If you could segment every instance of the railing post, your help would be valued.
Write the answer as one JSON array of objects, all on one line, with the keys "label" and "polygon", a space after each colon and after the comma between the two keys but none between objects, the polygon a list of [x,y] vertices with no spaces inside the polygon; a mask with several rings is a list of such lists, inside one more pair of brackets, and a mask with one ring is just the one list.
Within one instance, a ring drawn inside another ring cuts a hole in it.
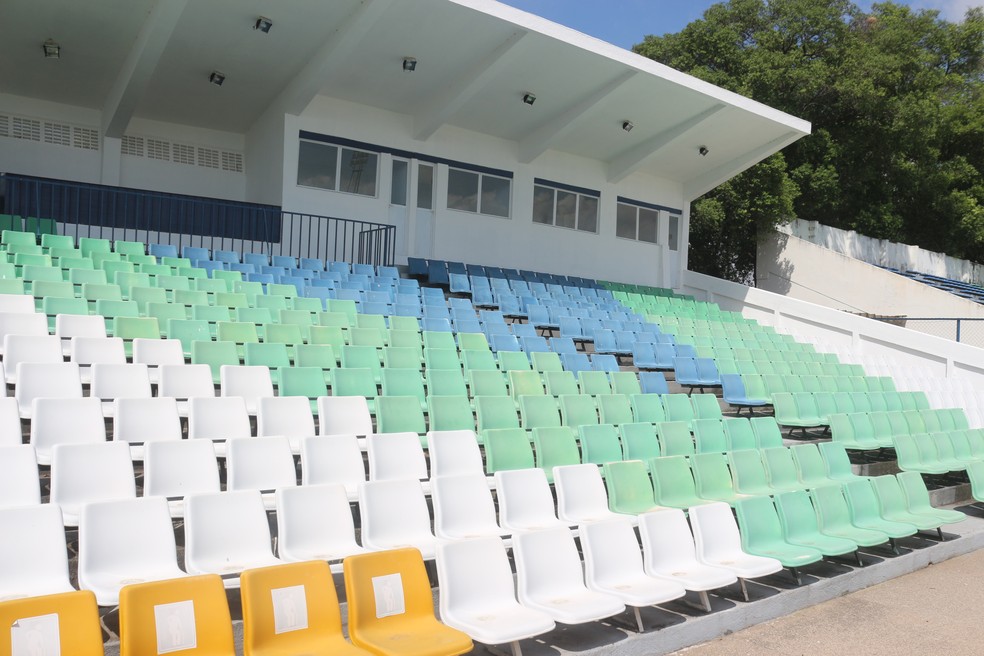
[{"label": "railing post", "polygon": [[960,343],[961,339],[961,319],[957,318],[959,319],[956,319],[956,342]]}]

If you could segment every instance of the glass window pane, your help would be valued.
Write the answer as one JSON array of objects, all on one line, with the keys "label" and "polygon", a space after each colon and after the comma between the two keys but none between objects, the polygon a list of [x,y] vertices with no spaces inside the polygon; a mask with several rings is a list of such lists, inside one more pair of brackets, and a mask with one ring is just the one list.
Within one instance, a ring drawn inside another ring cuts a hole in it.
[{"label": "glass window pane", "polygon": [[332,190],[336,190],[337,147],[330,145],[300,140],[299,149],[297,183],[299,185]]},{"label": "glass window pane", "polygon": [[458,210],[473,212],[478,212],[478,173],[449,168],[447,204],[448,208]]},{"label": "glass window pane", "polygon": [[557,226],[574,229],[576,224],[576,211],[577,195],[570,192],[558,190],[557,195],[556,224]]},{"label": "glass window pane", "polygon": [[419,163],[418,168],[417,207],[421,209],[433,210],[433,189],[434,165]]},{"label": "glass window pane", "polygon": [[680,217],[676,215],[671,215],[669,218],[668,246],[671,251],[677,251],[678,249],[679,227]]},{"label": "glass window pane", "polygon": [[509,218],[510,214],[510,195],[511,181],[507,179],[482,175],[482,192],[481,213],[490,215]]},{"label": "glass window pane", "polygon": [[391,202],[392,205],[406,206],[407,202],[408,180],[409,161],[393,159],[392,163]]},{"label": "glass window pane", "polygon": [[378,154],[342,148],[339,176],[339,190],[346,192],[370,196],[375,196],[378,159]]},{"label": "glass window pane", "polygon": [[659,211],[643,208],[639,208],[639,217],[638,240],[653,243],[657,243],[657,231]]},{"label": "glass window pane", "polygon": [[533,222],[544,224],[553,224],[553,217],[554,190],[550,188],[539,186],[534,186],[533,213]]},{"label": "glass window pane", "polygon": [[617,207],[616,228],[616,236],[629,239],[636,239],[636,218],[637,208],[630,205],[620,203]]},{"label": "glass window pane", "polygon": [[594,197],[581,195],[579,198],[578,217],[578,230],[586,231],[596,233],[598,222],[598,199]]}]

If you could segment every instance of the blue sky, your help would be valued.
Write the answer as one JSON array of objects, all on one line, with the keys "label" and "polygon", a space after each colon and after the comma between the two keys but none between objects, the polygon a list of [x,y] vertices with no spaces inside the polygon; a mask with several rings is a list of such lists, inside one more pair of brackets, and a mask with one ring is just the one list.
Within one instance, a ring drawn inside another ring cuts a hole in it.
[{"label": "blue sky", "polygon": [[[499,0],[504,3],[532,13],[625,48],[630,48],[647,34],[661,34],[680,31],[687,23],[700,17],[706,8],[714,4],[713,0]],[[901,0],[902,4],[906,4],[916,8],[939,9],[944,18],[954,21],[961,20],[967,8],[984,4],[981,0]],[[870,7],[871,1],[857,3],[863,7]]]}]

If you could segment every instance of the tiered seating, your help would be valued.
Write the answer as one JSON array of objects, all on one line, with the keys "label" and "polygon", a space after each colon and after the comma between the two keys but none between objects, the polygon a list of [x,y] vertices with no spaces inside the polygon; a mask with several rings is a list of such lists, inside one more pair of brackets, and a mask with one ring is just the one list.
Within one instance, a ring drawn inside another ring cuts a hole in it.
[{"label": "tiered seating", "polygon": [[909,270],[904,271],[891,267],[880,267],[892,272],[935,288],[978,303],[984,303],[984,287],[978,285],[936,275]]}]

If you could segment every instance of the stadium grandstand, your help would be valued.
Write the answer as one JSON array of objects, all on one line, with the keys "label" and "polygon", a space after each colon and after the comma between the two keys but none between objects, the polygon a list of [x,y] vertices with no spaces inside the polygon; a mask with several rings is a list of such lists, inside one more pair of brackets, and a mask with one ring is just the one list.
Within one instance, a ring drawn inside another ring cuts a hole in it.
[{"label": "stadium grandstand", "polygon": [[802,120],[493,0],[188,1],[184,0],[7,1],[0,54],[0,347],[0,618],[0,654],[324,653],[449,654],[668,653],[984,546],[984,422],[979,392],[984,364],[978,349],[810,302],[701,275],[687,269],[690,202],[811,131]]}]

